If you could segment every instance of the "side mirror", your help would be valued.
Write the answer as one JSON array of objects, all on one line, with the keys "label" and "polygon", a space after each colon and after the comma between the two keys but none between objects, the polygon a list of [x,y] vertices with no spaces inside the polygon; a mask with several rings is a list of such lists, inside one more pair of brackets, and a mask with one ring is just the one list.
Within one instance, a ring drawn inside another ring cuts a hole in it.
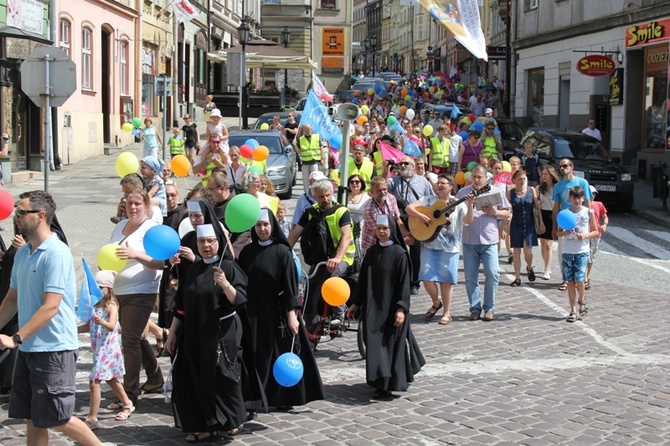
[{"label": "side mirror", "polygon": [[618,157],[613,157],[612,160],[615,164],[621,164],[621,158],[617,156]]}]

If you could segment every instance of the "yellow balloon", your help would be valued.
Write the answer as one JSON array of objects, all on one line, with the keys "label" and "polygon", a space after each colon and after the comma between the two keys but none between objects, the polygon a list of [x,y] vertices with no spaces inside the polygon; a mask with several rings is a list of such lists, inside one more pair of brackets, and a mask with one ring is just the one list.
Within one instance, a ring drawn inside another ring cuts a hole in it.
[{"label": "yellow balloon", "polygon": [[133,153],[129,152],[122,152],[118,157],[115,164],[115,168],[117,175],[122,178],[131,173],[135,173],[139,170],[140,164],[138,158]]},{"label": "yellow balloon", "polygon": [[334,170],[333,171],[331,174],[331,178],[338,186],[340,185],[340,181],[339,172],[340,171]]},{"label": "yellow balloon", "polygon": [[127,122],[122,125],[122,130],[126,132],[131,132],[133,129],[133,124]]},{"label": "yellow balloon", "polygon": [[97,261],[98,267],[102,270],[110,270],[114,271],[119,272],[126,266],[127,261],[119,258],[116,254],[116,250],[121,246],[115,243],[111,243],[103,246],[99,251],[97,257]]},{"label": "yellow balloon", "polygon": [[423,128],[423,132],[424,136],[429,137],[431,136],[434,130],[432,126],[430,125],[425,125]]},{"label": "yellow balloon", "polygon": [[364,114],[368,114],[369,110],[369,107],[366,105],[362,105],[361,108],[362,113]]},{"label": "yellow balloon", "polygon": [[260,130],[269,130],[270,127],[268,123],[264,123],[260,125]]},{"label": "yellow balloon", "polygon": [[509,162],[507,161],[502,161],[503,171],[507,172],[511,172],[511,166]]},{"label": "yellow balloon", "polygon": [[350,290],[349,286],[345,280],[339,277],[331,277],[323,283],[321,291],[324,301],[330,305],[335,306],[339,306],[345,304],[349,298],[350,294]]}]

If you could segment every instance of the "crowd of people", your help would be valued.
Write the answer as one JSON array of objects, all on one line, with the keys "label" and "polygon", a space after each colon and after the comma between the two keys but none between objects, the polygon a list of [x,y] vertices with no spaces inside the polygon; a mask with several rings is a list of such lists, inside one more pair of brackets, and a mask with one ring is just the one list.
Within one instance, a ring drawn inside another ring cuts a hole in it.
[{"label": "crowd of people", "polygon": [[[186,155],[200,181],[182,201],[165,162],[158,157],[149,119],[144,133],[145,149],[139,173],[126,174],[109,242],[117,244],[116,255],[126,263],[117,275],[105,270],[95,275],[102,296],[89,320],[78,328],[75,319],[74,265],[55,215],[56,204],[47,192],[22,193],[14,217],[16,235],[8,248],[3,245],[0,348],[12,350],[11,360],[0,364],[0,387],[10,395],[10,417],[27,419],[29,436],[43,438],[54,427],[84,445],[100,444],[91,431],[99,428],[100,382],[107,381],[118,399],[105,407],[116,412],[117,421],[129,420],[142,395],[171,389],[175,423],[189,443],[239,434],[245,422],[268,410],[283,411],[324,398],[324,390],[306,330],[321,309],[320,284],[331,277],[358,277],[347,307],[332,307],[333,318],[361,317],[367,349],[366,382],[374,389],[373,398],[385,400],[395,397],[393,391],[406,391],[425,362],[408,320],[411,298],[423,285],[432,302],[424,318],[429,321],[441,310],[440,325],[449,325],[461,254],[470,320],[493,321],[502,249],[507,248],[516,275],[512,287],[521,286],[521,253],[525,259],[527,281],[536,281],[532,248],[540,244],[544,267],[542,279],[550,280],[552,243],[558,239],[562,273],[561,290],[568,290],[571,323],[587,313],[585,294],[600,235],[607,229],[607,210],[592,198],[597,191],[574,173],[571,159],[561,159],[558,172],[551,166],[542,167],[530,147],[524,156],[504,161],[493,109],[480,107],[481,115],[461,117],[417,112],[408,106],[421,91],[398,85],[393,96],[359,100],[365,118],[353,129],[347,178],[338,179],[346,188],[345,200],[339,205],[333,197],[338,171],[327,145],[309,125],[276,126],[292,141],[301,160],[305,191],[298,199],[293,216],[287,216],[266,175],[248,170],[238,147],[228,145],[228,132],[216,107],[210,107],[205,143],[201,148],[197,128],[186,115],[185,125],[170,138],[171,155]],[[95,359],[90,377],[91,407],[84,422],[74,416],[74,366],[78,352],[77,332],[90,332]],[[161,224],[170,226],[182,236],[179,251],[168,261],[152,259],[142,244],[149,229]],[[254,226],[243,232],[232,232],[226,222],[226,208],[234,197],[246,193],[258,200],[261,211]],[[322,261],[326,267],[315,275],[306,303],[299,298],[298,277],[304,273],[295,263],[294,245],[309,242],[317,229],[324,227],[323,250],[301,250],[311,274]],[[272,368],[279,355],[296,352],[305,372],[296,386],[284,387],[273,377]],[[384,144],[406,151],[407,140],[416,143],[420,153],[404,154],[396,162],[383,154]],[[17,272],[36,266],[34,252],[39,254],[43,280],[33,282]],[[569,208],[577,222],[574,228],[561,228],[557,223],[558,212]],[[172,362],[170,382],[163,374],[156,359],[166,350]],[[43,391],[54,378],[66,390],[58,394]],[[56,376],[41,360],[63,363]],[[474,93],[475,104],[494,91]],[[63,411],[41,411],[41,407],[63,406]],[[480,264],[484,274],[484,290],[480,286]],[[149,318],[158,309],[158,324]],[[156,337],[156,348],[149,341],[149,333]]]}]

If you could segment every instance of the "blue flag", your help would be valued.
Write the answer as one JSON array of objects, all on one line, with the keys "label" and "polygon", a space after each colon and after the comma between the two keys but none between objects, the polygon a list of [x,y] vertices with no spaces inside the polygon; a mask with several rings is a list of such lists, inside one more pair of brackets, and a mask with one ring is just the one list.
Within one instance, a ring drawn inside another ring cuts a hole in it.
[{"label": "blue flag", "polygon": [[389,130],[394,130],[398,132],[400,134],[405,134],[406,132],[404,128],[402,126],[399,121],[395,120],[397,121],[392,125],[388,126]]},{"label": "blue flag", "polygon": [[410,140],[412,139],[407,139],[404,144],[403,149],[403,153],[409,156],[414,157],[418,157],[422,155],[421,149],[419,147],[416,141]]},{"label": "blue flag", "polygon": [[83,322],[89,322],[94,313],[94,306],[104,297],[102,291],[98,285],[93,274],[90,269],[86,261],[82,257],[84,272],[84,276],[81,287],[77,309],[77,317]]},{"label": "blue flag", "polygon": [[454,104],[452,107],[451,115],[451,119],[457,119],[458,117],[461,113],[457,106]]},{"label": "blue flag", "polygon": [[300,123],[302,125],[308,124],[312,126],[313,131],[318,134],[322,140],[327,142],[333,147],[339,149],[342,143],[342,133],[338,126],[331,118],[326,107],[318,97],[314,91],[310,90],[301,116]]}]

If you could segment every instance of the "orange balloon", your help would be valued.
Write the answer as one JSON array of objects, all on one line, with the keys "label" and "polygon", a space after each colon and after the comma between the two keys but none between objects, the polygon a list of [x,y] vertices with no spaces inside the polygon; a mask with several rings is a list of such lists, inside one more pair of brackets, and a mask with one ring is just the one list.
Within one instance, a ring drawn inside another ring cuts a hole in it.
[{"label": "orange balloon", "polygon": [[357,120],[357,122],[359,125],[363,125],[364,123],[368,122],[368,120],[367,116],[360,116]]},{"label": "orange balloon", "polygon": [[455,174],[454,179],[457,185],[464,185],[466,181],[464,172],[460,171],[459,171]]},{"label": "orange balloon", "polygon": [[189,159],[184,155],[176,155],[171,161],[170,165],[171,169],[176,176],[181,178],[188,176],[191,165]]},{"label": "orange balloon", "polygon": [[403,106],[400,107],[399,110],[402,115],[405,115],[407,111],[407,107],[403,105]]},{"label": "orange balloon", "polygon": [[264,161],[265,160],[269,157],[269,151],[268,147],[261,145],[260,145],[254,149],[252,156],[253,160],[260,162]]},{"label": "orange balloon", "polygon": [[360,95],[360,91],[356,90],[354,90],[354,95],[355,97],[359,97]]},{"label": "orange balloon", "polygon": [[408,94],[408,90],[407,88],[403,88],[401,91],[401,94],[403,97],[407,95]]},{"label": "orange balloon", "polygon": [[320,291],[325,302],[332,306],[339,306],[345,304],[349,298],[350,294],[350,290],[349,286],[345,280],[339,277],[331,277],[324,282]]}]

